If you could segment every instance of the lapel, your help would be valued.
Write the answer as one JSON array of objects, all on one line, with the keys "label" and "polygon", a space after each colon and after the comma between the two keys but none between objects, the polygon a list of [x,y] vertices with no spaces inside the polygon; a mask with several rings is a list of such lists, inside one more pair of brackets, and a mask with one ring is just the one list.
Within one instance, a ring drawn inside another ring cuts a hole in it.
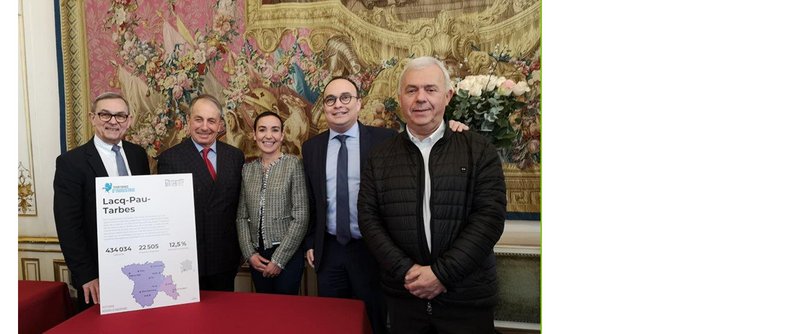
[{"label": "lapel", "polygon": [[331,130],[327,130],[322,133],[321,144],[323,145],[319,145],[317,150],[314,152],[315,160],[321,162],[320,166],[315,166],[315,170],[317,170],[315,183],[319,185],[319,189],[321,189],[322,196],[321,197],[321,202],[326,204],[327,192],[326,180],[327,160],[327,148],[329,143],[330,131]]},{"label": "lapel", "polygon": [[[187,157],[191,167],[190,170],[195,171],[194,175],[197,176],[194,181],[205,188],[213,188],[214,183],[200,152],[196,148],[193,141],[189,138],[184,141],[183,145],[184,155]],[[218,151],[218,164],[219,162],[219,153]]]},{"label": "lapel", "polygon": [[93,171],[96,177],[107,177],[108,175],[99,153],[96,148],[94,144],[94,137],[88,141],[84,146],[84,150],[86,154],[86,158],[88,163],[90,167]]},{"label": "lapel", "polygon": [[359,136],[360,156],[359,158],[361,167],[365,166],[365,162],[367,157],[372,143],[371,134],[367,127],[360,122],[358,122],[359,130]]},{"label": "lapel", "polygon": [[[217,143],[217,159],[216,170],[217,178],[218,182],[227,176],[229,162],[231,161],[230,157],[227,155],[231,152],[227,150],[227,147],[223,146],[222,142],[218,140]],[[210,179],[210,173],[209,176]]]},{"label": "lapel", "polygon": [[128,162],[128,164],[131,170],[131,175],[145,175],[150,174],[149,170],[140,170],[139,167],[142,163],[139,158],[140,156],[133,152],[137,152],[134,144],[123,140],[122,143]]}]

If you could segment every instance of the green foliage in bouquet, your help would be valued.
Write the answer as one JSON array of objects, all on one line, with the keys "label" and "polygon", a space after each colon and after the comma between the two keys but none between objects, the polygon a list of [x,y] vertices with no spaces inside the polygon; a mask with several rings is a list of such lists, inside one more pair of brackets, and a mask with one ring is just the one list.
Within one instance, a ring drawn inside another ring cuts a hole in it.
[{"label": "green foliage in bouquet", "polygon": [[455,93],[446,109],[446,118],[461,121],[482,134],[490,138],[493,144],[500,149],[510,149],[519,135],[519,117],[510,117],[528,104],[530,88],[525,81],[516,81],[492,75],[469,75],[455,83]]}]

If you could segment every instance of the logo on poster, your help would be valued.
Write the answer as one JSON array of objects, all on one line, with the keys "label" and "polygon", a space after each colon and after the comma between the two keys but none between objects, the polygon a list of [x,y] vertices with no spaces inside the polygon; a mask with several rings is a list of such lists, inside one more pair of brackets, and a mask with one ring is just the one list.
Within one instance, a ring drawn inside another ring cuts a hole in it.
[{"label": "logo on poster", "polygon": [[169,179],[165,179],[165,187],[183,187],[184,185],[184,179],[179,179],[173,180]]},{"label": "logo on poster", "polygon": [[110,183],[105,183],[103,187],[101,189],[105,191],[107,193],[122,193],[135,192],[135,188],[129,187],[128,185],[124,185],[114,186],[112,183],[108,182]]}]

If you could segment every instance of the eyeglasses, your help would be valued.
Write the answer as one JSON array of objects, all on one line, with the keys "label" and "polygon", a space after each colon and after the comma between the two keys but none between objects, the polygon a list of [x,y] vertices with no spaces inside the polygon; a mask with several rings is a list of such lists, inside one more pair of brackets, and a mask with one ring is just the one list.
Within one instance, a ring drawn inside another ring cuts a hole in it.
[{"label": "eyeglasses", "polygon": [[[325,97],[323,101],[326,106],[334,106],[336,102],[337,98],[336,96],[330,95]],[[349,94],[343,94],[338,97],[338,100],[345,105],[350,103],[350,102],[354,96],[353,96]],[[360,98],[357,96],[355,96],[355,98]]]},{"label": "eyeglasses", "polygon": [[112,117],[114,117],[118,123],[122,123],[126,121],[130,115],[121,113],[115,114],[114,114],[102,112],[96,114],[100,119],[101,120],[105,122],[109,122],[110,121]]}]

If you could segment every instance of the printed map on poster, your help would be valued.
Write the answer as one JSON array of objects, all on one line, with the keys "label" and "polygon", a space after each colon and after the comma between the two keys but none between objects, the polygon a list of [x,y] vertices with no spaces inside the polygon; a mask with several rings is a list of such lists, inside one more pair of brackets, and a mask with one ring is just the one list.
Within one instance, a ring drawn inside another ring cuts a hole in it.
[{"label": "printed map on poster", "polygon": [[134,311],[199,301],[199,287],[196,266],[197,259],[192,178],[191,173],[141,176],[105,177],[96,179],[97,201],[98,242],[101,314]]}]

